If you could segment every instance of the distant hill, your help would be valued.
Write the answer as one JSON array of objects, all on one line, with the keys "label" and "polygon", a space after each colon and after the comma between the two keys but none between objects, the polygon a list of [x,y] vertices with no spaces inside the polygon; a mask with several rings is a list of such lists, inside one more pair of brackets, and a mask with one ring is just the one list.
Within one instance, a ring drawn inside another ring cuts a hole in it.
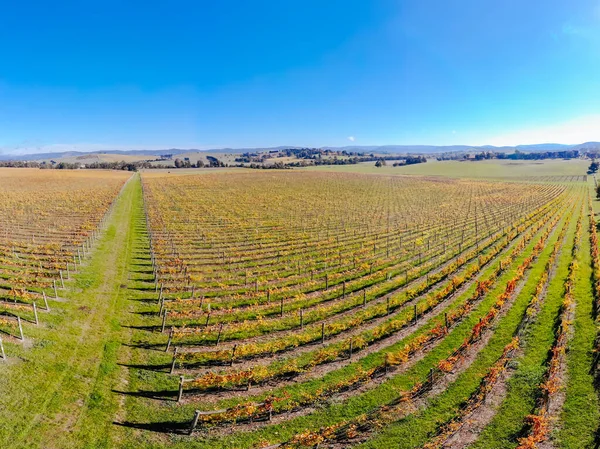
[{"label": "distant hill", "polygon": [[[479,146],[457,145],[444,146],[424,145],[390,145],[372,146],[356,145],[337,147],[321,147],[324,149],[353,152],[399,154],[431,154],[461,152],[479,152],[483,151],[500,152],[513,152],[517,150],[524,152],[538,152],[557,151],[573,149],[582,150],[600,150],[600,142],[587,142],[576,145],[568,145],[552,143],[546,143],[529,145],[507,146],[502,147],[487,145]],[[249,153],[303,148],[299,146],[279,146],[264,148],[227,148],[203,150],[193,149],[185,149],[139,150],[91,151],[93,152],[77,151],[55,152],[18,155],[10,154],[0,154],[0,160],[31,161],[75,159],[91,155],[107,155],[109,160],[118,160],[118,156],[135,156],[142,161],[143,156],[154,157],[166,154],[170,154],[176,157],[181,154],[200,153],[205,154],[209,153],[233,154]]]},{"label": "distant hill", "polygon": [[494,146],[490,145],[476,146],[461,145],[443,146],[421,145],[395,145],[373,146],[355,146],[333,147],[323,147],[327,149],[352,151],[357,152],[390,153],[407,153],[428,154],[458,152],[479,152],[483,151],[498,152],[513,152],[517,150],[524,152],[535,152],[562,151],[572,149],[600,149],[600,142],[587,142],[582,144],[570,145],[551,143],[511,146]]}]

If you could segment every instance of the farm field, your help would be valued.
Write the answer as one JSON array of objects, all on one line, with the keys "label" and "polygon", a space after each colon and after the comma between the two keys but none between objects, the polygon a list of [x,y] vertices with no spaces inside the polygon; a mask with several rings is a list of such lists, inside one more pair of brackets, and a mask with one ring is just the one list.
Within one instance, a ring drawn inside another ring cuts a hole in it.
[{"label": "farm field", "polygon": [[[147,171],[131,176],[118,172],[3,170],[0,234],[4,319],[0,321],[5,357],[0,363],[0,446],[8,448],[138,448],[387,448],[593,448],[598,438],[600,415],[597,357],[599,260],[593,180],[585,176],[586,163],[577,161],[512,164],[485,161],[476,163],[434,162],[411,167],[339,166],[297,170]],[[18,315],[24,330],[23,340],[13,322]],[[33,302],[40,310],[36,326]]]},{"label": "farm field", "polygon": [[580,159],[566,160],[485,160],[475,162],[467,161],[437,161],[429,159],[427,163],[398,167],[389,166],[377,167],[371,162],[352,165],[324,166],[305,167],[301,170],[314,171],[335,171],[380,174],[392,174],[465,178],[507,179],[524,180],[531,177],[564,176],[580,176],[585,175],[589,163]]}]

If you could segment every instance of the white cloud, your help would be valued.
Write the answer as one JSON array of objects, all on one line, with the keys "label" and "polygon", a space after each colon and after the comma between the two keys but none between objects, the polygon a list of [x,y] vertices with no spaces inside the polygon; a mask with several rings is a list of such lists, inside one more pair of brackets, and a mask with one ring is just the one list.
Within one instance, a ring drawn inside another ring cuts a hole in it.
[{"label": "white cloud", "polygon": [[509,132],[491,139],[487,143],[498,146],[510,146],[522,144],[552,143],[571,144],[577,144],[589,141],[600,141],[600,115],[591,115],[577,118],[566,122],[551,124],[535,128],[515,130]]},{"label": "white cloud", "polygon": [[348,136],[347,139],[352,142],[355,142],[356,139],[355,136]]}]

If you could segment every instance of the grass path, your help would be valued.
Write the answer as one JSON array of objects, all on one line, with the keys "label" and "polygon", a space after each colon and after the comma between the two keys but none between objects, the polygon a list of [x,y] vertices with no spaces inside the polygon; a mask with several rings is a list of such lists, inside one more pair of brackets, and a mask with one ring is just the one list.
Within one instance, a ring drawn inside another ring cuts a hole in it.
[{"label": "grass path", "polygon": [[52,312],[43,315],[41,325],[27,330],[26,335],[30,336],[31,347],[11,346],[13,356],[8,364],[0,365],[0,406],[3,416],[0,432],[0,448],[42,447],[47,448],[114,447],[116,443],[110,441],[112,422],[119,405],[119,397],[110,391],[121,375],[117,364],[117,353],[126,329],[122,329],[119,323],[124,299],[123,287],[127,282],[131,243],[134,236],[132,208],[141,202],[140,182],[136,175],[126,186],[116,203],[105,230],[89,260],[61,294],[65,301],[50,303]]}]

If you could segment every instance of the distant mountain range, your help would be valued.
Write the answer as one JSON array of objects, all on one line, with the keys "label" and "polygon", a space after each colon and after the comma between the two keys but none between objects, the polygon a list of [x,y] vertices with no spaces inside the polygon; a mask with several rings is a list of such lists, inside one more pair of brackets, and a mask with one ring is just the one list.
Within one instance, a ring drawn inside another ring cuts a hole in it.
[{"label": "distant mountain range", "polygon": [[356,146],[334,147],[322,147],[328,149],[383,153],[409,153],[432,154],[456,152],[479,152],[483,151],[498,152],[513,152],[516,150],[524,152],[538,152],[557,151],[589,149],[593,148],[600,149],[600,142],[588,142],[575,145],[570,145],[551,143],[511,146],[501,146],[501,147],[489,145],[477,146],[461,145],[443,146],[421,145],[396,145],[374,146]]},{"label": "distant mountain range", "polygon": [[[524,152],[540,152],[574,150],[600,150],[600,142],[587,142],[582,144],[572,145],[549,143],[500,147],[488,145],[480,146],[457,145],[445,146],[423,145],[399,145],[365,146],[356,145],[339,147],[320,147],[329,150],[372,153],[407,154],[434,154],[458,152],[479,152],[483,151],[500,152],[513,152],[517,150]],[[280,146],[267,148],[242,148],[236,149],[228,148],[204,150],[190,149],[138,150],[93,151],[89,152],[81,151],[70,151],[16,155],[12,154],[0,154],[0,160],[30,161],[56,159],[86,155],[101,154],[136,156],[157,156],[168,154],[175,156],[185,153],[221,153],[234,154],[250,152],[256,152],[304,148],[297,146]]]}]

